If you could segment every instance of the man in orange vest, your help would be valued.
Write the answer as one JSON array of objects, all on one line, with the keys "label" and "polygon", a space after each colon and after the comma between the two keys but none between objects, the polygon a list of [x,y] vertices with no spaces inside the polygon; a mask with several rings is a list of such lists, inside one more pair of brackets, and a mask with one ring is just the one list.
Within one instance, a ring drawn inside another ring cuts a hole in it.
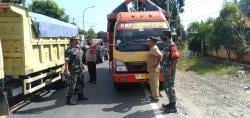
[{"label": "man in orange vest", "polygon": [[165,105],[164,103],[162,106],[164,108],[164,112],[167,113],[175,113],[177,112],[176,105],[176,96],[174,86],[175,79],[176,65],[177,62],[179,57],[180,57],[177,47],[173,41],[171,39],[171,31],[163,31],[162,41],[165,43],[165,46],[163,50],[163,56],[161,64],[161,69],[163,73],[164,83],[164,89],[167,95],[169,100],[169,104]]}]

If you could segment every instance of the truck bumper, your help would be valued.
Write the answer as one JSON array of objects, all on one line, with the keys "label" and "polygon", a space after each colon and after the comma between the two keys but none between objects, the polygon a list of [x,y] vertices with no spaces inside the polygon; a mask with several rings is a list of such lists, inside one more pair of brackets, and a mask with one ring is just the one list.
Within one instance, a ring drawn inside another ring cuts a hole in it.
[{"label": "truck bumper", "polygon": [[[122,74],[114,73],[113,75],[113,79],[115,83],[144,83],[149,81],[149,73],[126,73]],[[163,82],[163,78],[161,73],[159,80],[160,78],[160,82]]]}]

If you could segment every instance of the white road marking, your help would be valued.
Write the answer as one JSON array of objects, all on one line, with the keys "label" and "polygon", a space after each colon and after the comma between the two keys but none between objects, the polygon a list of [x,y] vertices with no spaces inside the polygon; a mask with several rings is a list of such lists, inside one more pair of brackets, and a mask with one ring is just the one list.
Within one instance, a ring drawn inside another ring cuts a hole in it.
[{"label": "white road marking", "polygon": [[[160,108],[157,103],[150,103],[150,105],[154,112],[155,116],[155,118],[164,118],[164,115],[161,113]],[[151,100],[147,97],[150,96],[150,93],[144,86],[143,88],[144,92],[148,100]]]}]

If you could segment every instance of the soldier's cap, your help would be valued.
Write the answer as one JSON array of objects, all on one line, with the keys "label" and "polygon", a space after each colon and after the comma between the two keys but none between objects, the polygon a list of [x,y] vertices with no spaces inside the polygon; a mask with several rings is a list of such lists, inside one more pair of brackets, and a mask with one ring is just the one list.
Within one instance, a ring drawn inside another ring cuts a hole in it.
[{"label": "soldier's cap", "polygon": [[171,35],[171,31],[169,30],[164,30],[162,31],[164,35]]},{"label": "soldier's cap", "polygon": [[148,41],[152,40],[152,41],[156,42],[161,39],[157,38],[159,37],[154,37],[152,36],[147,39]]}]

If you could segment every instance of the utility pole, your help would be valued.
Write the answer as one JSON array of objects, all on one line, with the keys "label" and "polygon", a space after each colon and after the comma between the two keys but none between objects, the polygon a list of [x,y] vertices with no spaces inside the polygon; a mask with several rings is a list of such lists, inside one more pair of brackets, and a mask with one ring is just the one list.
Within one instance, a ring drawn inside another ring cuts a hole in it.
[{"label": "utility pole", "polygon": [[[166,0],[167,8],[167,12],[169,16],[170,14],[170,7],[169,9],[170,0]],[[170,25],[170,15],[168,19],[169,27]]]},{"label": "utility pole", "polygon": [[96,6],[92,6],[85,8],[83,11],[83,30],[85,30],[85,13],[87,9],[94,8]]},{"label": "utility pole", "polygon": [[139,0],[137,0],[137,9],[136,7],[137,10],[135,11],[139,11]]},{"label": "utility pole", "polygon": [[75,18],[73,18],[73,24],[75,24]]}]

